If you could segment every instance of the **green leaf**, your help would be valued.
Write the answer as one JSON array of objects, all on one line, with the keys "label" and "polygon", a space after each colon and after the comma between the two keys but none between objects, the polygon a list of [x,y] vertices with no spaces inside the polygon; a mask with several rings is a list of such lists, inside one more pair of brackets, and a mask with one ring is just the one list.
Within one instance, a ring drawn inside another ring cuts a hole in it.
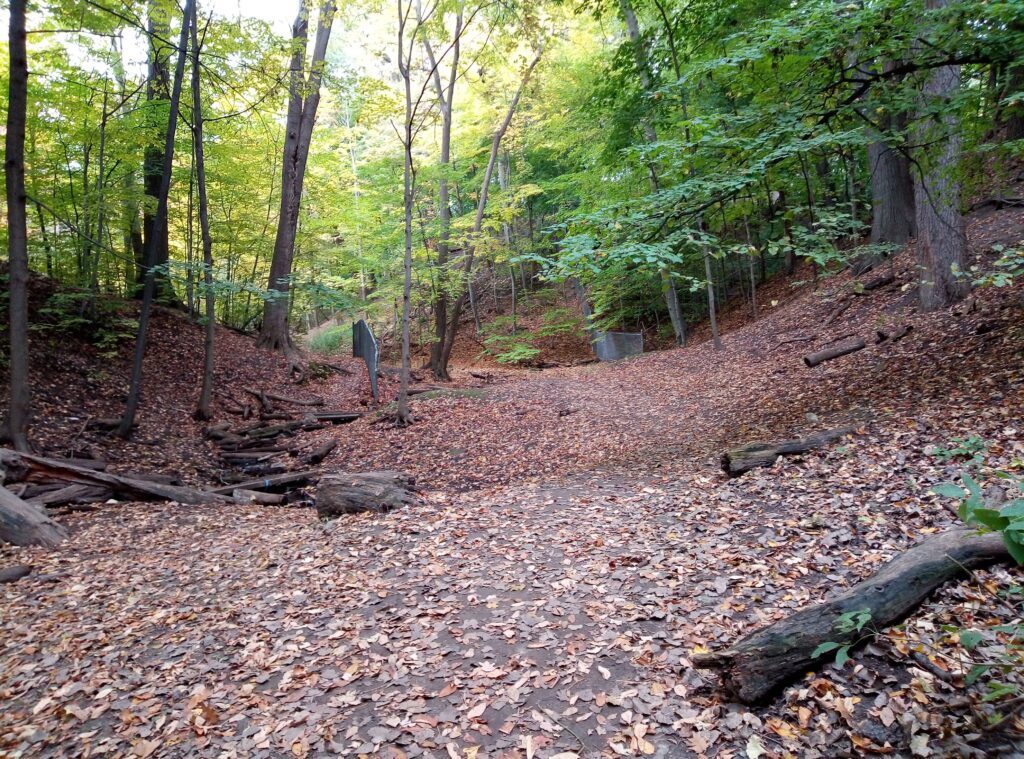
[{"label": "green leaf", "polygon": [[850,646],[847,645],[840,648],[837,653],[835,660],[836,667],[842,668],[850,658],[849,654]]},{"label": "green leaf", "polygon": [[813,651],[812,658],[817,658],[828,652],[838,649],[841,644],[829,641],[821,644]]},{"label": "green leaf", "polygon": [[942,483],[932,487],[931,489],[933,493],[940,496],[959,499],[965,497],[966,493],[962,488],[952,483]]},{"label": "green leaf", "polygon": [[960,644],[968,651],[973,650],[983,639],[982,633],[976,630],[967,629],[969,630],[962,630],[959,635]]},{"label": "green leaf", "polygon": [[977,681],[979,677],[987,672],[989,665],[977,664],[972,667],[965,678],[965,683],[969,685]]},{"label": "green leaf", "polygon": [[972,520],[992,530],[997,531],[1005,529],[1009,524],[1009,520],[1003,516],[998,510],[986,508],[978,508],[973,510],[971,514]]},{"label": "green leaf", "polygon": [[1015,533],[1007,533],[1002,533],[1003,539],[1008,551],[1014,560],[1019,564],[1024,564],[1024,546],[1018,540]]}]

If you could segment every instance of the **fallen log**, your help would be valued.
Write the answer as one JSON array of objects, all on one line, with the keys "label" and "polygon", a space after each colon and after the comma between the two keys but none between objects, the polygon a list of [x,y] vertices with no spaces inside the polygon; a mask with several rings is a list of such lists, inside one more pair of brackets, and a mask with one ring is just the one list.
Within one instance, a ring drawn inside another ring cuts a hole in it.
[{"label": "fallen log", "polygon": [[286,498],[285,494],[277,494],[237,488],[232,491],[232,499],[236,502],[242,504],[248,504],[279,505],[284,503]]},{"label": "fallen log", "polygon": [[326,474],[320,479],[316,494],[316,506],[319,516],[323,519],[335,518],[342,515],[370,511],[384,512],[416,502],[415,479],[410,476],[396,471],[377,471],[379,472]]},{"label": "fallen log", "polygon": [[820,364],[849,354],[860,350],[866,347],[865,340],[858,338],[811,354],[806,355],[803,359],[806,366],[812,368]]},{"label": "fallen log", "polygon": [[854,295],[860,295],[881,288],[894,282],[896,278],[893,274],[887,274],[865,283],[854,283],[859,286],[854,291]]},{"label": "fallen log", "polygon": [[50,519],[44,510],[28,503],[4,488],[0,486],[0,540],[19,546],[39,545],[49,547],[54,547],[69,536],[64,527]]},{"label": "fallen log", "polygon": [[235,489],[259,491],[268,490],[286,485],[292,488],[300,487],[317,481],[321,475],[320,471],[312,470],[298,472],[290,472],[264,478],[244,481],[209,491],[211,494],[231,495]]},{"label": "fallen log", "polygon": [[329,411],[323,412],[311,412],[310,416],[321,422],[327,422],[333,424],[344,424],[354,422],[363,416],[365,412]]},{"label": "fallen log", "polygon": [[32,567],[28,565],[15,565],[0,569],[0,584],[14,583],[25,577],[31,573]]},{"label": "fallen log", "polygon": [[319,464],[338,446],[338,440],[332,439],[315,449],[306,456],[302,461],[308,466],[314,466]]},{"label": "fallen log", "polygon": [[822,325],[823,326],[828,326],[833,322],[847,310],[854,300],[848,297],[842,300],[837,304],[826,318]]},{"label": "fallen log", "polygon": [[853,426],[844,427],[816,432],[804,438],[793,439],[774,444],[754,442],[725,452],[721,458],[722,469],[731,477],[735,477],[755,468],[773,466],[780,456],[801,454],[821,448],[830,443],[851,434],[857,429]]},{"label": "fallen log", "polygon": [[262,391],[265,396],[270,399],[288,404],[302,406],[323,406],[325,403],[324,399],[316,397],[309,400],[304,400],[288,396],[267,391]]},{"label": "fallen log", "polygon": [[[829,601],[800,611],[744,638],[726,650],[693,656],[694,667],[720,670],[724,689],[742,702],[750,704],[761,701],[800,674],[827,664],[827,657],[814,658],[813,653],[822,643],[855,644],[870,638],[872,634],[903,620],[937,588],[967,571],[1010,559],[1001,535],[997,533],[979,535],[972,529],[955,529],[928,538],[892,560],[872,576]],[[846,630],[839,618],[854,612],[868,612],[871,619],[862,631]]]},{"label": "fallen log", "polygon": [[104,501],[110,498],[113,494],[112,490],[108,487],[85,484],[73,484],[47,492],[26,500],[26,502],[41,508],[77,502],[89,502]]},{"label": "fallen log", "polygon": [[876,344],[893,343],[897,342],[908,334],[913,330],[913,325],[907,324],[890,331],[881,330],[877,330],[876,335]]},{"label": "fallen log", "polygon": [[166,500],[189,504],[218,503],[224,500],[219,494],[203,491],[90,470],[41,457],[0,448],[0,464],[6,469],[23,470],[27,472],[25,478],[45,481],[62,480],[72,483],[80,483],[108,487],[114,494],[128,499],[147,500]]}]

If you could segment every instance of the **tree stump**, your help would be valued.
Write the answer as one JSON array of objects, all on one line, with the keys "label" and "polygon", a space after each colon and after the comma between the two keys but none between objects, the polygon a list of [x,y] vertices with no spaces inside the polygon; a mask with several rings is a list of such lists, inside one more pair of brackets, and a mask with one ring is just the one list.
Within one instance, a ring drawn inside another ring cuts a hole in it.
[{"label": "tree stump", "polygon": [[379,472],[326,474],[320,479],[316,493],[316,508],[321,519],[331,519],[343,515],[369,511],[386,512],[404,505],[416,503],[415,479],[410,476],[396,471],[377,471]]}]

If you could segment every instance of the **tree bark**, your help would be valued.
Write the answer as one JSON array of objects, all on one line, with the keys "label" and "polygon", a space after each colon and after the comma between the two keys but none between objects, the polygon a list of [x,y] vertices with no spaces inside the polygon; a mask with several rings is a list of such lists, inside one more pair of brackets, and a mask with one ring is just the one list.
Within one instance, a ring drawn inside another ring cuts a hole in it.
[{"label": "tree bark", "polygon": [[379,472],[326,474],[320,479],[316,494],[316,508],[321,519],[329,519],[344,515],[369,511],[384,512],[416,502],[415,480],[408,475],[392,471]]},{"label": "tree bark", "polygon": [[202,385],[195,415],[197,419],[205,420],[211,418],[211,401],[214,376],[215,296],[213,289],[213,269],[212,240],[209,221],[205,166],[202,105],[200,86],[200,51],[197,24],[197,10],[193,3],[190,20],[192,53],[193,138],[199,208],[199,216],[203,253],[205,321],[204,330],[204,363]]},{"label": "tree bark", "polygon": [[852,434],[856,428],[848,426],[831,430],[826,430],[811,434],[805,438],[795,439],[773,444],[751,443],[728,451],[722,455],[721,462],[723,470],[731,477],[736,477],[757,467],[772,467],[780,456],[797,455],[821,448],[830,443]]},{"label": "tree bark", "polygon": [[[919,301],[922,311],[933,311],[946,307],[966,296],[970,289],[969,280],[958,272],[966,272],[967,250],[966,224],[960,210],[961,194],[960,181],[956,175],[961,151],[960,125],[957,116],[947,110],[937,119],[925,118],[916,131],[918,145],[933,145],[933,149],[924,151],[915,180],[915,199],[918,233],[916,248],[919,266],[922,272],[919,288]],[[960,87],[960,66],[945,66],[932,71],[922,88],[922,104],[944,106]],[[946,7],[951,0],[926,0],[926,8],[931,9]]]},{"label": "tree bark", "polygon": [[29,451],[27,432],[31,405],[29,381],[28,293],[29,275],[27,240],[27,215],[24,166],[28,74],[25,24],[26,4],[23,0],[11,0],[9,14],[9,93],[5,143],[5,175],[8,231],[9,278],[9,377],[10,391],[6,435],[18,451]]},{"label": "tree bark", "polygon": [[[67,532],[65,528],[49,518],[42,509],[31,505],[16,496],[5,488],[0,487],[0,540],[19,546],[39,545],[49,547],[55,546],[67,538]],[[11,2],[12,9],[19,4],[24,5],[17,0]]]},{"label": "tree bark", "polygon": [[[129,390],[125,411],[118,428],[118,434],[124,438],[128,438],[135,423],[135,416],[140,399],[143,362],[145,354],[148,326],[157,285],[155,267],[158,255],[159,235],[151,234],[147,241],[145,283]],[[195,0],[186,0],[179,40],[179,51],[172,90],[163,157],[163,166],[156,211],[152,229],[159,230],[166,226],[169,193],[173,166],[174,143],[177,125],[188,38],[189,20]]]},{"label": "tree bark", "polygon": [[860,350],[866,347],[865,341],[861,338],[857,338],[852,340],[838,344],[832,347],[804,356],[804,363],[809,368],[815,367],[823,363],[849,354]]},{"label": "tree bark", "polygon": [[291,354],[294,349],[288,328],[289,294],[305,171],[319,100],[327,47],[335,13],[335,0],[328,0],[321,6],[316,37],[307,77],[305,72],[306,48],[308,37],[309,0],[301,0],[300,9],[293,26],[288,105],[282,166],[282,186],[278,224],[267,289],[277,292],[277,296],[266,300],[258,345],[262,347]]},{"label": "tree bark", "polygon": [[[168,101],[171,88],[168,64],[172,49],[166,42],[170,36],[170,24],[160,3],[148,0],[147,33],[149,49],[146,85],[147,119],[153,139],[144,149],[143,176],[144,193],[148,200],[143,206],[143,227],[144,251],[153,245],[153,254],[149,264],[144,261],[140,279],[144,286],[135,294],[144,296],[146,278],[154,266],[166,266],[169,261],[169,232],[166,214],[160,221],[158,209],[165,165],[167,161],[167,145],[174,142],[167,139],[169,122],[161,122],[162,104]],[[155,299],[173,301],[176,296],[165,271],[152,272]]]},{"label": "tree bark", "polygon": [[[941,585],[973,569],[1010,559],[1002,538],[998,533],[980,535],[969,529],[955,529],[927,539],[892,560],[874,575],[827,602],[805,609],[748,636],[726,650],[693,657],[694,667],[720,669],[725,690],[748,705],[761,701],[800,674],[825,664],[828,659],[812,657],[816,647],[825,642],[854,645],[871,637],[873,632],[900,622]],[[864,631],[846,630],[837,623],[842,615],[862,611],[871,615]]]},{"label": "tree bark", "polygon": [[[462,271],[467,280],[471,276],[475,250],[474,241],[480,234],[491,182],[498,153],[503,138],[511,122],[523,93],[528,84],[532,74],[541,58],[544,49],[539,49],[524,73],[517,90],[510,103],[503,121],[493,136],[488,162],[484,173],[473,226],[470,238],[467,243]],[[441,359],[441,366],[446,374],[460,319],[466,303],[467,295],[465,291],[455,302],[453,306]]]}]

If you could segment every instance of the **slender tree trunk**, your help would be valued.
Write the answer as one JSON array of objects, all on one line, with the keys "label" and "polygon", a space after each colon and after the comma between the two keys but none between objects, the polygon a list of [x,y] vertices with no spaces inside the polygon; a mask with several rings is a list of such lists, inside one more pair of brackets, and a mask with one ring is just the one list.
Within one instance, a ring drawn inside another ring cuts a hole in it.
[{"label": "slender tree trunk", "polygon": [[[146,271],[138,332],[125,411],[117,433],[124,438],[128,438],[133,427],[141,393],[142,370],[146,347],[148,326],[156,289],[156,280],[154,266],[158,255],[159,235],[150,235],[146,247]],[[171,95],[161,180],[152,228],[158,230],[166,227],[168,199],[173,168],[174,141],[177,125],[188,38],[189,24],[195,0],[186,0],[178,46],[179,51]]]},{"label": "slender tree trunk", "polygon": [[288,329],[289,294],[305,171],[319,100],[327,47],[335,12],[335,0],[328,0],[321,6],[316,37],[307,77],[305,73],[306,45],[308,34],[309,0],[301,0],[299,13],[293,26],[288,108],[282,170],[282,187],[279,220],[267,288],[278,293],[277,297],[266,300],[258,345],[292,355],[294,349]]},{"label": "slender tree trunk", "polygon": [[[918,233],[916,249],[921,276],[919,287],[919,299],[922,310],[931,311],[945,307],[963,298],[970,291],[969,281],[961,273],[966,271],[967,251],[966,225],[960,210],[961,192],[959,179],[956,174],[961,152],[960,120],[948,110],[940,119],[924,118],[917,130],[917,144],[931,146],[918,162],[920,167],[915,177],[915,198]],[[960,66],[945,66],[933,71],[921,89],[923,104],[943,103],[956,94],[960,86]],[[945,7],[951,0],[927,0],[926,6],[931,9]]]},{"label": "slender tree trunk", "polygon": [[[480,234],[491,182],[499,149],[503,138],[511,122],[523,92],[528,84],[532,74],[539,62],[543,51],[539,49],[534,58],[524,73],[519,86],[508,108],[504,120],[494,135],[488,161],[483,178],[472,231],[466,247],[462,271],[468,282],[471,276],[474,257],[474,241]],[[446,374],[460,319],[467,300],[467,293],[463,293],[454,303],[446,335],[446,339],[441,358],[441,367]]]},{"label": "slender tree trunk", "polygon": [[25,18],[27,4],[22,0],[11,0],[9,11],[9,87],[5,145],[5,175],[8,231],[9,281],[9,341],[10,395],[6,435],[18,451],[29,452],[27,432],[31,406],[29,378],[28,313],[28,289],[29,275],[27,241],[27,214],[24,165],[28,75]]},{"label": "slender tree trunk", "polygon": [[[618,0],[625,20],[629,37],[633,47],[642,87],[646,93],[651,91],[651,79],[648,70],[648,63],[642,45],[638,20],[629,0]],[[659,273],[662,281],[662,290],[672,326],[676,345],[682,346],[686,343],[685,326],[681,312],[674,278],[668,268],[662,268]],[[645,138],[648,143],[657,143],[657,134],[653,125],[645,121],[643,127]],[[658,191],[659,185],[657,169],[652,161],[648,165],[650,183],[653,191]]]},{"label": "slender tree trunk", "polygon": [[400,386],[397,400],[396,423],[403,426],[412,423],[408,400],[408,394],[411,370],[410,309],[411,302],[414,183],[413,153],[414,123],[415,112],[413,99],[410,66],[415,40],[410,43],[407,58],[405,38],[405,26],[408,15],[403,12],[403,0],[398,0],[398,41],[399,69],[404,82],[405,114],[403,139],[404,155],[404,267],[403,300],[401,314],[401,333],[402,367],[400,375]]},{"label": "slender tree trunk", "polygon": [[210,231],[205,166],[202,101],[200,87],[200,47],[197,26],[197,10],[193,3],[190,21],[192,55],[193,136],[199,219],[203,253],[203,296],[205,307],[204,367],[201,391],[195,414],[197,419],[210,419],[212,415],[210,409],[214,377],[215,297],[213,286],[213,268],[212,239]]},{"label": "slender tree trunk", "polygon": [[723,348],[718,329],[716,309],[716,303],[711,260],[711,256],[709,251],[706,246],[703,250],[703,257],[707,287],[710,327],[712,331],[713,345],[717,352]]},{"label": "slender tree trunk", "polygon": [[436,379],[449,380],[446,363],[441,362],[446,339],[448,312],[448,295],[447,268],[449,260],[449,246],[451,222],[451,206],[447,172],[451,162],[451,136],[455,87],[458,77],[458,68],[461,52],[461,37],[463,30],[463,16],[460,8],[457,14],[452,49],[452,62],[446,87],[442,82],[439,67],[428,39],[423,41],[433,72],[432,78],[442,118],[441,141],[439,159],[440,173],[438,183],[438,216],[440,224],[439,238],[437,244],[437,258],[438,280],[433,304],[435,341],[431,346],[430,363],[431,370]]}]

